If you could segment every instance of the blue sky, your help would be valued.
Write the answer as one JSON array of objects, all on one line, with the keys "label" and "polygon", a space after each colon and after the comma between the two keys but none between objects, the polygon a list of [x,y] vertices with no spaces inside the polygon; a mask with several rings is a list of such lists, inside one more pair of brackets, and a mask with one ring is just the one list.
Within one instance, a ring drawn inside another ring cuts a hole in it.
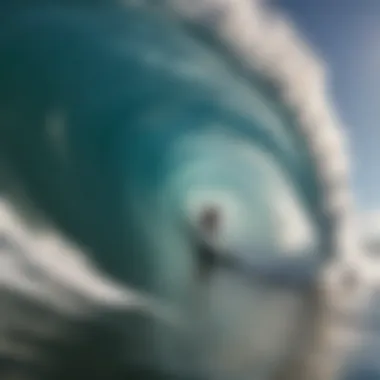
[{"label": "blue sky", "polygon": [[278,4],[293,18],[301,31],[327,62],[331,75],[331,88],[336,107],[347,129],[351,145],[355,191],[359,205],[365,209],[380,209],[380,53],[380,0],[273,0]]}]

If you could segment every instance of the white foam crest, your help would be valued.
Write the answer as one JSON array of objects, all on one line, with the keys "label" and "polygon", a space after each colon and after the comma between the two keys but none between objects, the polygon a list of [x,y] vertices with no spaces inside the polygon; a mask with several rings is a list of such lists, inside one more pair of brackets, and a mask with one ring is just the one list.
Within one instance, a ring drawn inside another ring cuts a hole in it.
[{"label": "white foam crest", "polygon": [[[304,40],[288,18],[272,7],[266,0],[163,0],[158,3],[160,7],[175,15],[181,20],[205,27],[226,46],[230,54],[238,58],[245,70],[257,73],[273,84],[283,102],[294,116],[297,123],[296,127],[314,156],[315,166],[325,194],[325,210],[338,224],[340,219],[352,211],[351,196],[342,197],[341,194],[350,192],[350,178],[347,148],[340,122],[332,107],[327,85],[327,72],[324,64]],[[140,4],[150,5],[149,0]]]}]

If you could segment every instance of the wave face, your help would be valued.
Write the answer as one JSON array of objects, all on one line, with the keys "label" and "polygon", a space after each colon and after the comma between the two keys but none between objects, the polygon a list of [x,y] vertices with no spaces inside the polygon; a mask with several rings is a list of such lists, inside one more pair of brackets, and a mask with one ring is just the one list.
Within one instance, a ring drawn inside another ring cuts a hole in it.
[{"label": "wave face", "polygon": [[[268,282],[247,281],[243,274],[217,265],[218,258],[239,259],[250,268],[286,268],[277,264],[316,256],[318,273],[332,262],[339,267],[358,259],[355,235],[351,222],[353,212],[347,151],[341,127],[329,98],[324,66],[288,20],[266,2],[242,0],[191,1],[187,0],[102,2],[103,1],[1,2],[0,45],[0,118],[0,189],[1,309],[7,317],[0,321],[0,360],[4,360],[2,380],[19,372],[40,378],[113,378],[166,376],[214,379],[270,379],[302,361],[321,357],[339,359],[325,350],[329,345],[331,328],[318,320],[321,310],[311,288],[291,289]],[[92,366],[78,376],[80,366],[88,360]],[[212,253],[212,265],[202,256]],[[315,338],[316,324],[322,333]]]}]

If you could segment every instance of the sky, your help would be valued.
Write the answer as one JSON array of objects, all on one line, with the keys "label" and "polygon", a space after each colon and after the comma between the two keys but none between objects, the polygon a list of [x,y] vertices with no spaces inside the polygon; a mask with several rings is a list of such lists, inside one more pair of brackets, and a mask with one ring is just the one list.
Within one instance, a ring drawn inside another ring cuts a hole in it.
[{"label": "sky", "polygon": [[279,5],[295,22],[298,28],[312,45],[326,61],[330,74],[330,86],[335,106],[347,132],[350,143],[354,189],[358,204],[363,210],[380,210],[380,53],[380,0],[271,0]]}]

